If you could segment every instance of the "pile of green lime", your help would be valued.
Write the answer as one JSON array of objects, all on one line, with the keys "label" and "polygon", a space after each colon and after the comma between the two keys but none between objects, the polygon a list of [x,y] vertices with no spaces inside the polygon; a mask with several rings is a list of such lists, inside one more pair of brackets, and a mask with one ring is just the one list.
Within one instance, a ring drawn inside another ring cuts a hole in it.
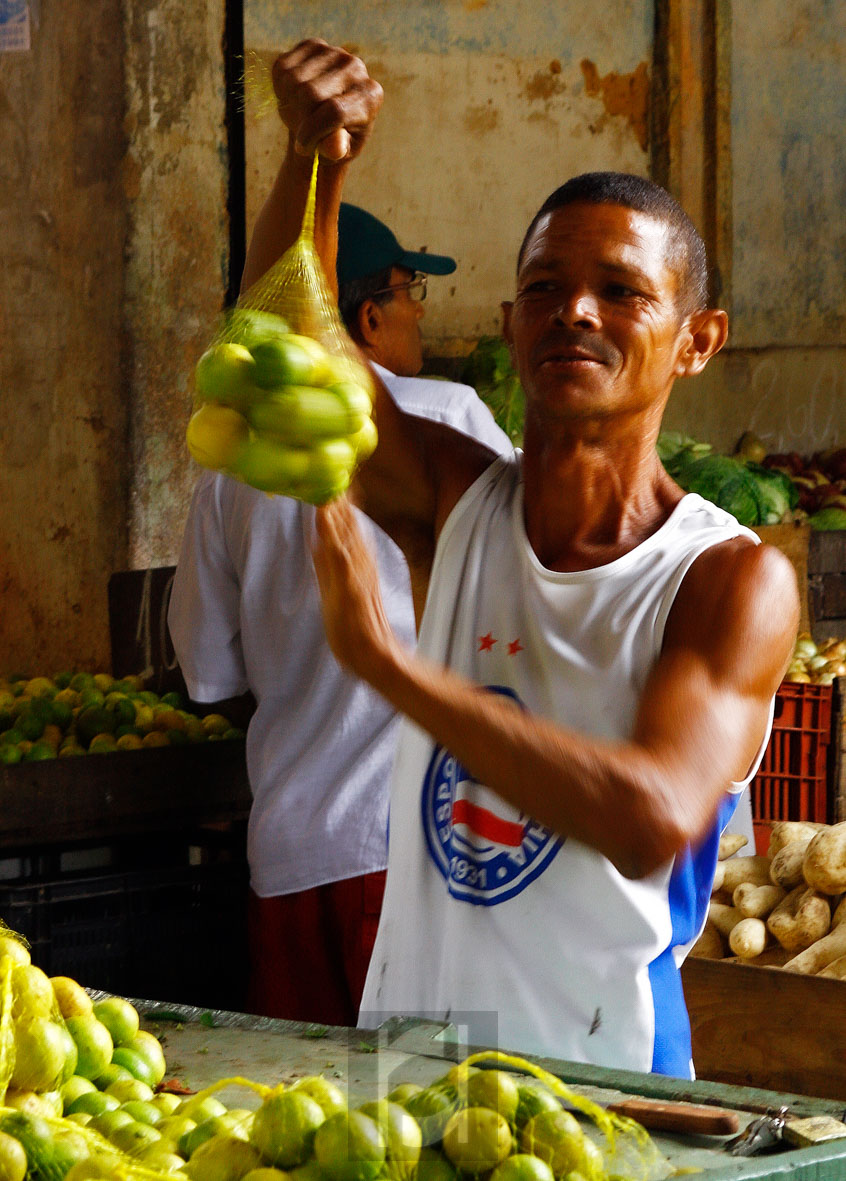
[{"label": "pile of green lime", "polygon": [[159,694],[147,688],[142,678],[135,676],[116,678],[107,673],[65,672],[51,677],[14,675],[0,679],[0,765],[80,755],[244,738],[244,733],[218,712],[200,716],[187,708],[181,694],[175,691]]},{"label": "pile of green lime", "polygon": [[[609,1181],[622,1175],[634,1181],[653,1175],[650,1161],[661,1158],[643,1127],[610,1113],[531,1063],[493,1051],[473,1055],[428,1086],[404,1083],[353,1108],[338,1085],[320,1074],[271,1087],[242,1078],[223,1078],[197,1094],[176,1094],[167,1088],[165,1056],[160,1042],[140,1025],[139,1014],[130,1001],[111,995],[95,1002],[77,982],[66,976],[48,977],[32,963],[25,945],[7,927],[0,935],[0,1075],[12,1078],[0,1108],[0,1178],[4,1181],[164,1181],[173,1173],[200,1181]],[[236,1086],[249,1088],[250,1105],[228,1106],[219,1096]],[[495,1061],[497,1068],[477,1069],[479,1060]],[[2,1040],[4,1022],[12,1040]]]},{"label": "pile of green lime", "polygon": [[367,457],[376,446],[376,432],[372,417],[371,381],[365,367],[350,356],[338,356],[312,338],[290,331],[286,322],[276,314],[237,308],[229,316],[223,336],[200,357],[194,372],[195,406],[186,431],[186,441],[192,457],[204,467],[225,472],[265,492],[283,494],[316,504],[328,501],[346,490],[356,465]]}]

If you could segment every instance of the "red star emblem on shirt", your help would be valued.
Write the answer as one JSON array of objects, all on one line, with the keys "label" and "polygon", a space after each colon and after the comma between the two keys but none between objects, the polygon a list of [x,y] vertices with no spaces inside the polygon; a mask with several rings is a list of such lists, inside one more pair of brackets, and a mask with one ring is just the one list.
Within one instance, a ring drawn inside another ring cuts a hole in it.
[{"label": "red star emblem on shirt", "polygon": [[497,641],[490,632],[487,635],[478,637],[479,646],[478,650],[479,652],[492,650],[493,646]]},{"label": "red star emblem on shirt", "polygon": [[516,655],[518,651],[523,651],[524,649],[520,642],[518,638],[508,643],[508,655],[511,656]]}]

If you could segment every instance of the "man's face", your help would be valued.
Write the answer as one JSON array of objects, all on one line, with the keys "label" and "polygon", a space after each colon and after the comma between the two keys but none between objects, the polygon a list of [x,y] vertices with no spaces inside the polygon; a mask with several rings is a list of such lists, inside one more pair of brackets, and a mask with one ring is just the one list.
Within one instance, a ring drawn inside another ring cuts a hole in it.
[{"label": "man's face", "polygon": [[424,314],[423,302],[413,300],[407,289],[398,285],[407,283],[414,278],[414,272],[404,267],[392,267],[389,286],[397,288],[384,304],[380,304],[381,320],[378,335],[374,343],[375,359],[398,376],[414,376],[420,372],[423,362],[420,322]]},{"label": "man's face", "polygon": [[526,245],[517,280],[517,292],[513,305],[504,305],[505,333],[527,396],[527,412],[542,422],[595,418],[663,406],[675,376],[678,357],[689,336],[676,306],[677,279],[667,260],[667,231],[660,221],[619,205],[575,203],[542,217]]}]

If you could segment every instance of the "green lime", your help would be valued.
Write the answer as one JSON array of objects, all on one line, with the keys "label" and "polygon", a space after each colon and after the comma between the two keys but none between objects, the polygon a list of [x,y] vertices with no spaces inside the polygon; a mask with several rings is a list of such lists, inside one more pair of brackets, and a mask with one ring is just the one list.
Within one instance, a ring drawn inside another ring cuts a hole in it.
[{"label": "green lime", "polygon": [[184,708],[184,701],[182,695],[177,691],[170,691],[165,693],[161,697],[161,702],[175,709],[180,710]]},{"label": "green lime", "polygon": [[455,1181],[458,1176],[456,1169],[448,1159],[436,1148],[429,1146],[424,1146],[421,1150],[417,1165],[416,1176],[416,1181]]},{"label": "green lime", "polygon": [[45,742],[35,742],[23,757],[23,761],[42,761],[52,759],[57,756],[57,752],[52,746]]},{"label": "green lime", "polygon": [[250,1133],[250,1141],[260,1152],[267,1163],[287,1170],[304,1163],[310,1155],[316,1132],[326,1120],[323,1110],[316,1100],[304,1093],[293,1089],[288,1091],[273,1091],[257,1110]]},{"label": "green lime", "polygon": [[0,764],[5,765],[14,765],[21,762],[22,756],[20,749],[17,745],[11,745],[4,743],[0,745]]},{"label": "green lime", "polygon": [[558,1110],[541,1111],[525,1124],[520,1135],[520,1146],[522,1151],[539,1157],[548,1163],[556,1177],[574,1170],[581,1171],[585,1159],[584,1144],[585,1139],[580,1125],[572,1114],[559,1107]]},{"label": "green lime", "polygon": [[88,1092],[83,1092],[70,1102],[64,1109],[64,1115],[83,1112],[97,1117],[107,1111],[119,1109],[120,1104],[116,1098],[104,1092],[95,1090]]},{"label": "green lime", "polygon": [[161,1110],[148,1100],[135,1099],[128,1101],[121,1105],[122,1109],[128,1112],[138,1122],[150,1125],[157,1125],[163,1117]]},{"label": "green lime", "polygon": [[419,1124],[403,1107],[394,1102],[386,1100],[378,1100],[365,1103],[358,1110],[375,1121],[380,1129],[386,1145],[386,1165],[389,1177],[396,1181],[403,1181],[414,1174],[422,1147],[422,1135]]},{"label": "green lime", "polygon": [[314,1156],[323,1171],[335,1181],[372,1181],[382,1170],[386,1157],[386,1142],[378,1124],[368,1116],[359,1111],[337,1113],[325,1120],[316,1131],[314,1138]]},{"label": "green lime", "polygon": [[405,1108],[417,1121],[421,1128],[423,1144],[434,1144],[441,1140],[446,1124],[458,1107],[458,1097],[456,1089],[452,1085],[443,1082],[433,1084],[409,1098],[404,1104]]},{"label": "green lime", "polygon": [[443,1136],[443,1149],[448,1158],[460,1171],[478,1174],[486,1172],[494,1168],[510,1154],[513,1144],[512,1133],[507,1121],[498,1112],[486,1107],[467,1107],[456,1112],[447,1123]]},{"label": "green lime", "polygon": [[388,1100],[399,1104],[405,1106],[408,1099],[421,1092],[423,1088],[420,1084],[412,1083],[403,1083],[398,1085],[389,1092],[387,1096]]},{"label": "green lime", "polygon": [[549,1165],[539,1157],[525,1153],[516,1153],[509,1156],[494,1169],[490,1176],[490,1181],[554,1181],[554,1175]]},{"label": "green lime", "polygon": [[73,710],[71,706],[68,702],[55,699],[50,704],[50,721],[59,726],[63,731],[67,729],[73,719]]},{"label": "green lime", "polygon": [[126,1067],[134,1078],[138,1079],[154,1088],[160,1080],[156,1076],[156,1072],[153,1067],[137,1049],[131,1046],[124,1045],[115,1047],[111,1060],[115,1064]]},{"label": "green lime", "polygon": [[518,1105],[514,1123],[519,1130],[528,1120],[542,1111],[557,1111],[561,1105],[556,1096],[538,1079],[529,1078],[520,1080],[517,1084],[518,1096]]},{"label": "green lime", "polygon": [[80,744],[88,747],[95,736],[103,734],[113,734],[117,726],[117,719],[113,712],[101,706],[92,705],[82,709],[76,719],[75,731]]},{"label": "green lime", "polygon": [[500,1113],[510,1124],[514,1123],[518,1107],[519,1097],[517,1082],[511,1074],[497,1069],[490,1069],[471,1074],[466,1083],[466,1101],[469,1106],[487,1107]]},{"label": "green lime", "polygon": [[35,742],[42,736],[46,723],[44,717],[31,710],[27,710],[19,715],[16,723],[16,727],[25,739]]},{"label": "green lime", "polygon": [[347,1102],[343,1091],[335,1084],[321,1075],[302,1077],[293,1084],[289,1090],[305,1094],[316,1101],[326,1116],[347,1110]]}]

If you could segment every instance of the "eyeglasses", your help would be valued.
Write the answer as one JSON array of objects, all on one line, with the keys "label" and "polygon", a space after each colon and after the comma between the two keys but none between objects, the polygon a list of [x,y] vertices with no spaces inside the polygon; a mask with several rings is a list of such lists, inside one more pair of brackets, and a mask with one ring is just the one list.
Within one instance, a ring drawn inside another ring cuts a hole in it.
[{"label": "eyeglasses", "polygon": [[409,298],[415,302],[421,302],[426,299],[427,289],[427,275],[417,271],[412,279],[380,289],[373,293],[375,295],[385,294],[401,290],[407,290]]}]

